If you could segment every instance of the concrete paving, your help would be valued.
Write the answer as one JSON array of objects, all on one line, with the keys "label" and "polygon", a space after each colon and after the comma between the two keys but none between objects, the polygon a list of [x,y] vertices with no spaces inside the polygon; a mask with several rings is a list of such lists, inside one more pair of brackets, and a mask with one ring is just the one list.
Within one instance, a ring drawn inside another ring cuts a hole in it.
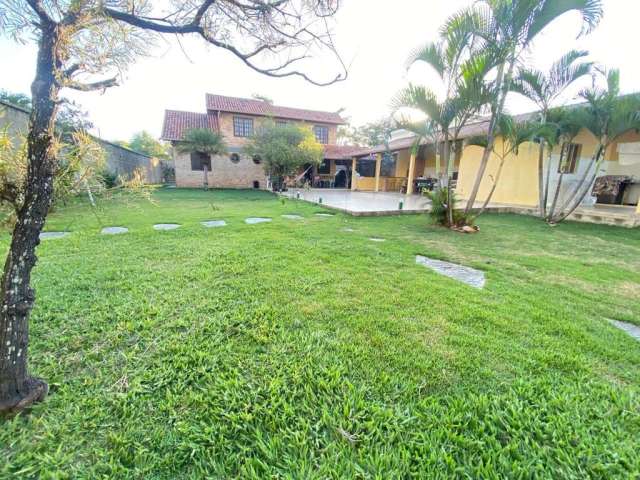
[{"label": "concrete paving", "polygon": [[416,263],[424,266],[440,274],[467,284],[475,288],[482,289],[485,284],[485,276],[484,272],[468,267],[444,261],[433,259],[420,255],[416,255]]},{"label": "concrete paving", "polygon": [[[413,213],[429,211],[431,202],[426,197],[418,195],[407,195],[396,192],[364,192],[336,189],[318,189],[302,190],[292,189],[283,194],[293,199],[297,198],[355,215],[385,215],[404,212]],[[402,201],[402,208],[399,207]]]},{"label": "concrete paving", "polygon": [[633,324],[610,319],[609,322],[616,327],[624,331],[637,341],[640,341],[640,327]]},{"label": "concrete paving", "polygon": [[162,231],[178,229],[182,225],[176,224],[156,224],[152,227],[156,230]]},{"label": "concrete paving", "polygon": [[63,238],[69,235],[70,232],[41,232],[39,236],[40,240],[55,239]]},{"label": "concrete paving", "polygon": [[283,218],[293,220],[299,220],[304,218],[303,216],[292,214],[285,214],[281,215]]},{"label": "concrete paving", "polygon": [[271,218],[255,217],[250,217],[245,219],[245,223],[250,224],[256,224],[270,222],[273,220]]},{"label": "concrete paving", "polygon": [[387,240],[383,238],[372,237],[368,239],[373,242],[380,242],[378,243],[384,242]]},{"label": "concrete paving", "polygon": [[106,227],[101,230],[101,234],[108,235],[114,235],[127,233],[129,231],[128,228],[122,227]]},{"label": "concrete paving", "polygon": [[213,228],[222,227],[226,226],[226,222],[223,220],[211,220],[213,221],[209,221],[201,222],[202,225],[207,228]]}]

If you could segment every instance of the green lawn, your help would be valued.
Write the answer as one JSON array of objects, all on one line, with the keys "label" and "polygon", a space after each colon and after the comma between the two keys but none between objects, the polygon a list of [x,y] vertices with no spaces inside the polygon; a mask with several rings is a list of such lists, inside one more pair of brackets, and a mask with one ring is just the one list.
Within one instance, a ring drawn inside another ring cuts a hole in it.
[{"label": "green lawn", "polygon": [[[318,206],[277,199],[263,192],[162,190],[149,202],[108,204],[97,216],[84,206],[72,205],[51,215],[46,230],[72,230],[70,237],[42,242],[34,277],[38,298],[31,325],[31,369],[52,385],[47,401],[26,414],[0,425],[0,478],[136,478],[140,479],[225,478],[637,478],[640,474],[640,344],[607,323],[607,318],[640,323],[640,230],[569,223],[551,229],[535,219],[509,215],[484,215],[477,235],[462,235],[431,226],[426,216],[367,218],[313,216]],[[482,292],[415,265],[416,253],[449,260],[486,270],[487,286]],[[101,226],[129,226],[130,233],[118,236],[99,236]],[[153,223],[181,223],[183,228],[162,233],[152,230]],[[223,218],[229,226],[205,230],[198,222]],[[245,225],[246,216],[272,216],[271,224]],[[280,218],[286,212],[305,216],[300,222]],[[371,236],[387,238],[383,244],[367,240]],[[6,250],[8,233],[0,239]]]}]

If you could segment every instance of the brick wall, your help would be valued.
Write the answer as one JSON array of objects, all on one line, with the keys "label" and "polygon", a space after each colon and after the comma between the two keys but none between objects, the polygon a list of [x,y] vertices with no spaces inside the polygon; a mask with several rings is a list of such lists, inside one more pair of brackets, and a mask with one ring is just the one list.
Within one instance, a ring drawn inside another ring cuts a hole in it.
[{"label": "brick wall", "polygon": [[[259,189],[267,189],[267,177],[265,173],[263,164],[255,164],[250,157],[240,154],[240,161],[234,164],[230,159],[230,155],[212,156],[212,170],[208,174],[208,185],[212,188],[254,188],[254,181],[259,182]],[[174,159],[176,178],[176,186],[181,187],[202,187],[204,182],[204,175],[202,171],[192,171],[190,153],[179,153],[174,149]]]}]

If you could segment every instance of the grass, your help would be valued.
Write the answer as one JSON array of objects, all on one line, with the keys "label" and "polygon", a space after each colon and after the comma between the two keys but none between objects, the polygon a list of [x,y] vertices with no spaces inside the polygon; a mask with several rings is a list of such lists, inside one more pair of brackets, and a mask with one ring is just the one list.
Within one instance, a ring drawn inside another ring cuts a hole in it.
[{"label": "grass", "polygon": [[[552,229],[532,218],[509,215],[484,215],[480,220],[481,233],[466,236],[430,226],[426,216],[367,218],[314,216],[317,206],[289,201],[284,204],[262,192],[160,190],[154,202],[105,204],[98,218],[83,205],[72,205],[51,215],[46,230],[72,230],[67,238],[42,242],[34,278],[38,298],[31,322],[31,370],[51,383],[50,397],[30,412],[0,425],[0,478],[387,478],[634,478],[640,475],[640,375],[640,344],[607,323],[607,318],[640,323],[640,230],[567,223]],[[458,262],[487,271],[487,286],[482,292],[415,265],[416,253]],[[99,229],[109,225],[131,228],[127,235],[100,236]],[[205,230],[198,222],[224,218],[229,226]],[[249,216],[272,217],[273,222],[247,226],[242,220]],[[181,223],[179,230],[156,232],[153,223]],[[284,213],[304,215],[304,221],[283,219]],[[368,237],[385,237],[385,243],[372,243]]]}]

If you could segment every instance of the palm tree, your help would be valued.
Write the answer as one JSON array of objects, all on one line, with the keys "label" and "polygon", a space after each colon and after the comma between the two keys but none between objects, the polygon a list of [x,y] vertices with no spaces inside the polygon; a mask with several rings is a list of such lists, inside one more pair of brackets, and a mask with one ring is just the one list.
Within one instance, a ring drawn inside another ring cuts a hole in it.
[{"label": "palm tree", "polygon": [[186,153],[197,152],[210,155],[222,155],[227,153],[227,146],[222,134],[205,128],[194,128],[186,131],[181,142],[177,144],[176,149],[181,153]]},{"label": "palm tree", "polygon": [[[445,89],[445,97],[441,102],[431,89],[423,86],[410,85],[399,92],[392,103],[394,109],[410,108],[421,112],[427,119],[423,122],[400,121],[400,126],[416,134],[415,153],[422,140],[426,139],[436,146],[436,171],[441,187],[447,189],[447,216],[449,225],[453,225],[453,203],[449,186],[452,176],[456,152],[451,150],[451,146],[456,147],[462,129],[490,98],[486,90],[486,85],[482,80],[493,66],[491,57],[484,50],[470,51],[468,43],[471,37],[466,31],[453,29],[444,34],[439,43],[429,43],[412,53],[408,61],[409,67],[417,62],[425,62],[439,75]],[[443,177],[440,172],[440,145],[442,145],[442,153],[447,174]]]},{"label": "palm tree", "polygon": [[598,23],[602,15],[602,0],[478,0],[474,4],[451,17],[444,27],[444,31],[463,29],[471,33],[474,39],[473,43],[491,49],[499,60],[495,74],[495,85],[487,136],[487,143],[466,208],[467,213],[473,208],[495,141],[496,133],[504,108],[507,95],[511,88],[513,79],[518,65],[535,38],[545,27],[566,12],[577,11],[582,15],[583,25],[581,34],[589,33]]},{"label": "palm tree", "polygon": [[[499,149],[494,143],[493,153],[499,160],[498,168],[492,180],[492,186],[481,208],[477,213],[478,216],[485,211],[491,200],[495,191],[501,176],[505,162],[512,155],[517,156],[519,151],[520,146],[524,143],[532,141],[539,135],[541,128],[541,124],[534,122],[518,122],[511,116],[502,114],[498,128],[496,133],[502,137],[503,141],[499,145]],[[486,148],[487,142],[487,136],[477,136],[469,139],[465,142],[466,146],[478,146]]]},{"label": "palm tree", "polygon": [[636,94],[620,97],[620,77],[618,69],[600,73],[606,77],[606,88],[602,89],[596,86],[584,91],[579,95],[586,101],[586,107],[577,109],[575,113],[577,123],[590,131],[596,138],[598,143],[591,160],[574,189],[569,194],[560,208],[557,215],[548,215],[548,221],[552,224],[559,223],[568,217],[581,203],[587,194],[598,174],[608,148],[624,134],[631,131],[640,129],[640,95]]},{"label": "palm tree", "polygon": [[[589,54],[585,51],[571,50],[554,63],[548,72],[528,68],[520,71],[512,86],[512,90],[524,95],[535,103],[540,111],[540,123],[545,125],[550,110],[553,104],[568,87],[582,77],[590,73],[592,68],[592,62],[582,63],[576,62]],[[549,190],[550,170],[551,162],[548,161],[546,181],[544,183],[544,152],[547,145],[544,137],[540,137],[539,146],[538,168],[539,202],[540,217],[545,218]]]}]

